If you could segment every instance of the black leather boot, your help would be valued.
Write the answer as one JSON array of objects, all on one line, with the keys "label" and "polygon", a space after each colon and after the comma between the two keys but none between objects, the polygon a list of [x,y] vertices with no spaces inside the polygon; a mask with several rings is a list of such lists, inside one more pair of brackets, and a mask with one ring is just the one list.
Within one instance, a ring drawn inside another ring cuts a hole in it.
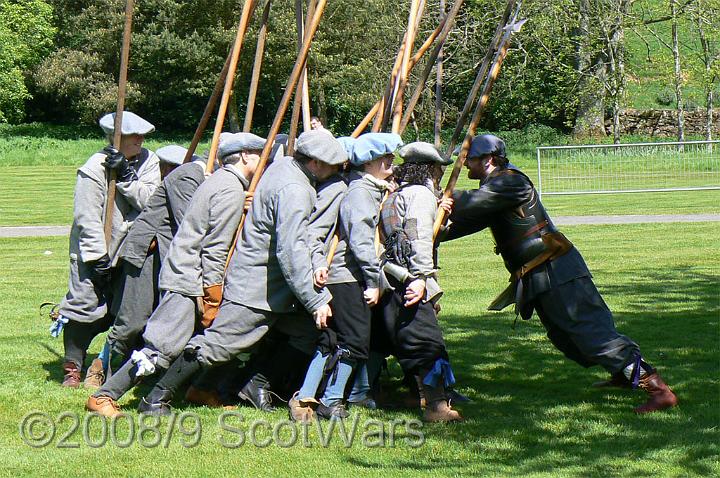
[{"label": "black leather boot", "polygon": [[173,397],[173,393],[168,390],[161,389],[156,386],[147,397],[142,398],[138,406],[138,412],[144,414],[161,416],[171,414],[172,410],[170,403]]},{"label": "black leather boot", "polygon": [[260,374],[255,374],[245,385],[238,394],[238,397],[242,400],[249,403],[257,409],[267,412],[272,412],[276,410],[272,403],[272,395],[268,381]]},{"label": "black leather boot", "polygon": [[339,402],[332,405],[326,406],[321,401],[315,410],[315,414],[320,418],[331,420],[332,419],[344,419],[349,417],[349,413],[343,403]]},{"label": "black leather boot", "polygon": [[171,411],[170,403],[176,391],[196,373],[200,371],[201,367],[196,355],[193,350],[185,350],[184,353],[173,362],[170,367],[147,396],[142,399],[138,407],[138,412],[156,415],[168,415]]}]

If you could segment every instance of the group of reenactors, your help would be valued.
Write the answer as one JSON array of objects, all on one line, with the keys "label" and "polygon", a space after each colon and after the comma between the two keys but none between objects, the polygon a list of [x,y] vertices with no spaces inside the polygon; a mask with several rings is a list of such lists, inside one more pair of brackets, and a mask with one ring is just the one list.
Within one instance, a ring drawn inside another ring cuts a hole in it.
[{"label": "group of reenactors", "polygon": [[[348,417],[348,407],[378,407],[377,384],[384,359],[394,357],[415,389],[426,422],[462,421],[450,402],[466,398],[453,390],[454,374],[437,315],[442,291],[438,282],[437,245],[489,227],[510,275],[510,286],[490,307],[498,310],[514,303],[516,315],[528,320],[535,310],[554,346],[585,368],[599,364],[611,374],[609,380],[594,385],[644,389],[649,399],[634,410],[641,414],[674,406],[678,400],[631,340],[616,331],[612,314],[601,297],[579,252],[550,220],[530,179],[508,161],[503,141],[492,135],[476,136],[470,144],[466,162],[469,178],[480,180],[479,188],[443,197],[439,185],[446,166],[452,163],[427,142],[408,143],[393,133],[365,133],[358,138],[336,137],[322,127],[299,135],[292,156],[285,156],[286,136],[276,139],[268,168],[257,168],[267,140],[250,133],[222,133],[216,158],[194,156],[184,163],[187,150],[174,144],[151,152],[141,146],[154,125],[128,111],[122,114],[122,141],[93,155],[78,170],[70,244],[69,289],[50,332],[64,339],[63,386],[94,388],[85,408],[110,417],[120,414],[119,399],[141,381],[157,380],[137,406],[141,413],[168,415],[176,393],[187,385],[186,401],[220,407],[235,399],[267,411],[275,409],[272,396],[287,393],[290,418],[299,421]],[[111,236],[106,240],[104,225],[110,175],[117,177]],[[82,377],[92,339],[109,329],[104,347]],[[114,113],[99,120],[110,143],[114,132]],[[433,226],[441,208],[449,217],[435,238]],[[262,175],[253,193],[247,190],[256,175]]]}]

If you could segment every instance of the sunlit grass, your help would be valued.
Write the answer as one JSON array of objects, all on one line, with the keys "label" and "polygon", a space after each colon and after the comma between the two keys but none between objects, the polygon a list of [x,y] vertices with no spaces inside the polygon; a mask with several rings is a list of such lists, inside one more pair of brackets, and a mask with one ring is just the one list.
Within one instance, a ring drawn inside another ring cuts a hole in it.
[{"label": "sunlit grass", "polygon": [[[426,444],[414,449],[399,439],[394,448],[365,448],[359,438],[349,449],[337,438],[327,449],[318,445],[318,431],[309,432],[313,447],[222,448],[217,441],[223,433],[217,422],[220,411],[179,405],[178,412],[193,411],[200,417],[203,435],[197,447],[185,449],[181,443],[187,438],[177,433],[166,447],[146,448],[139,444],[123,449],[110,445],[96,450],[85,445],[79,432],[73,438],[79,449],[30,448],[19,439],[18,422],[29,411],[40,410],[55,416],[64,411],[82,414],[87,390],[66,390],[59,386],[61,342],[47,336],[48,320],[38,316],[37,305],[44,300],[58,300],[66,290],[67,238],[0,239],[0,291],[4,301],[0,313],[0,438],[3,475],[209,476],[214,475],[375,476],[485,476],[492,475],[563,476],[710,476],[718,474],[720,410],[719,291],[720,257],[713,223],[680,225],[576,226],[563,229],[584,255],[609,306],[614,311],[618,329],[636,341],[680,397],[681,406],[668,412],[638,417],[630,409],[644,400],[641,392],[592,389],[589,384],[606,375],[600,368],[584,369],[568,361],[550,345],[538,320],[519,321],[514,331],[512,312],[491,313],[484,309],[508,280],[499,258],[492,253],[491,237],[486,233],[441,245],[441,281],[446,290],[440,317],[460,389],[476,401],[461,408],[467,422],[450,426],[425,425]],[[361,412],[360,418],[385,421],[418,418],[416,411]],[[284,409],[269,415],[242,408],[245,423],[264,417],[274,424],[287,417]],[[131,392],[119,402],[132,416],[143,389]],[[400,380],[396,365],[391,364],[392,382]],[[98,351],[99,338],[91,349]]]}]

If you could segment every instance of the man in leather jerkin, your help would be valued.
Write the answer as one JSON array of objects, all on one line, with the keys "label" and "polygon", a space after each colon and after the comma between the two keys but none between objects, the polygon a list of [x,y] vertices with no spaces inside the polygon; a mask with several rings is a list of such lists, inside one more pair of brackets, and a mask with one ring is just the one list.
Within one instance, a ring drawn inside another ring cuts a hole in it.
[{"label": "man in leather jerkin", "polygon": [[648,402],[634,409],[638,414],[676,406],[677,399],[653,368],[643,360],[638,345],[616,331],[612,314],[593,283],[591,275],[580,253],[564,235],[557,230],[546,212],[530,179],[506,159],[504,141],[492,135],[482,135],[474,138],[467,156],[468,178],[481,180],[479,189],[455,192],[453,212],[443,240],[452,240],[490,227],[496,243],[496,253],[501,256],[511,276],[509,288],[491,304],[490,310],[500,310],[514,302],[516,314],[527,320],[536,311],[552,343],[569,358],[586,367],[601,365],[612,374],[611,380],[595,385],[643,388],[649,395]]}]

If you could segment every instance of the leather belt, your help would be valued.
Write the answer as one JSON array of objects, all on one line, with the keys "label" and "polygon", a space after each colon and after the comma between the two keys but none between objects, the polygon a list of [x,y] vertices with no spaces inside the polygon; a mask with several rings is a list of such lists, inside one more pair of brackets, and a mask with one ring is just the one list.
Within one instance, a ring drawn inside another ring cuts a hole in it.
[{"label": "leather belt", "polygon": [[506,250],[513,247],[519,243],[524,239],[540,231],[548,225],[548,221],[544,220],[532,227],[522,235],[513,239],[513,240],[508,242],[501,247],[500,245],[496,245],[496,254],[499,254],[501,250]]}]

